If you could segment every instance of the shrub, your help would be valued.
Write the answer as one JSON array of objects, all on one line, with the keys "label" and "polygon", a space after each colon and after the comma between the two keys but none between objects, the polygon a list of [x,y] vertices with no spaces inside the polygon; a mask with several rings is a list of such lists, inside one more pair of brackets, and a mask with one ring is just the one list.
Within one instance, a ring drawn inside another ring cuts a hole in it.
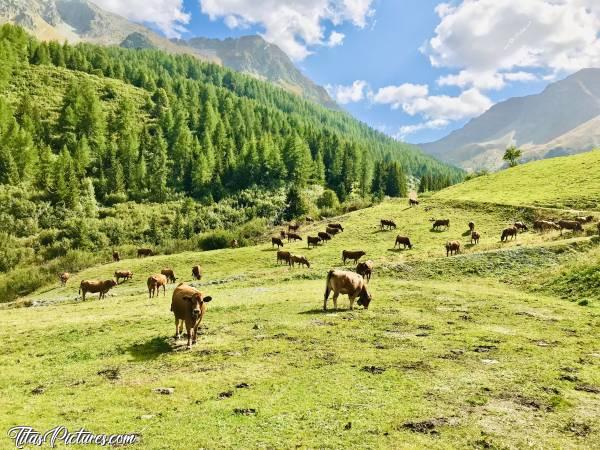
[{"label": "shrub", "polygon": [[339,200],[336,193],[332,190],[326,189],[323,193],[317,200],[317,206],[321,209],[331,209],[335,210],[335,209],[339,208]]},{"label": "shrub", "polygon": [[205,233],[200,237],[198,243],[199,248],[206,251],[219,249],[228,248],[231,242],[235,237],[231,232],[224,230],[217,230]]}]

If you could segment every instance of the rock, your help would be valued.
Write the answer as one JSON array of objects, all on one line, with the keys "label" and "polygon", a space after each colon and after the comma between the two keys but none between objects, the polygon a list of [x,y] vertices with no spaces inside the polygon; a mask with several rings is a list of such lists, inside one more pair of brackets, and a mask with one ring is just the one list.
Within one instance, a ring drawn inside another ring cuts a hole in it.
[{"label": "rock", "polygon": [[251,415],[256,415],[257,413],[256,409],[252,408],[235,408],[234,411],[235,414],[250,416]]}]

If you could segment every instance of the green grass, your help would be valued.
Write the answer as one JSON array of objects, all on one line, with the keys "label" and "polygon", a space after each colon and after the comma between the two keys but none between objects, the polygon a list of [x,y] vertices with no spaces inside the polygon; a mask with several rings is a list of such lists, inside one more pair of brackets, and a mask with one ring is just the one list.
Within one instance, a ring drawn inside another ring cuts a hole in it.
[{"label": "green grass", "polygon": [[[548,284],[557,275],[582,274],[598,260],[598,238],[590,238],[591,225],[583,235],[522,233],[515,242],[499,243],[500,230],[513,221],[544,213],[528,208],[425,199],[419,208],[408,208],[405,200],[391,201],[338,218],[347,229],[328,244],[309,251],[302,242],[284,247],[309,258],[313,266],[307,270],[277,266],[271,245],[125,260],[94,267],[75,274],[67,287],[49,286],[1,311],[3,351],[0,355],[0,402],[4,408],[0,429],[26,423],[42,430],[63,424],[74,430],[83,426],[98,433],[137,432],[142,436],[142,448],[449,448],[470,447],[515,448],[592,448],[600,437],[600,412],[597,394],[575,389],[583,385],[600,386],[599,303],[586,293],[587,306],[564,300],[561,288]],[[169,265],[182,280],[190,280],[191,265],[201,263],[206,270],[201,289],[212,296],[198,345],[186,352],[185,340],[173,341],[173,318],[169,310],[171,284],[165,297],[149,300],[145,291],[145,277]],[[377,266],[370,284],[374,299],[369,310],[348,311],[346,296],[338,303],[342,310],[321,312],[325,273],[330,267],[341,267],[341,249],[364,249]],[[116,268],[133,269],[136,278],[117,287],[105,300],[74,301],[80,279],[111,276]],[[447,259],[442,245],[449,239],[461,239],[464,254]],[[472,219],[483,237],[479,246],[468,247],[465,230]],[[413,242],[413,250],[391,250],[396,234],[408,234]],[[450,217],[450,231],[432,232],[429,221],[431,217]],[[394,218],[399,226],[396,232],[380,232],[377,225],[380,218]],[[156,387],[175,387],[170,397],[151,392]],[[303,237],[325,227],[321,222],[301,230]],[[120,378],[111,381],[100,371],[116,369]],[[255,409],[256,415],[235,414],[236,407]],[[45,307],[14,308],[20,304],[41,304]],[[44,388],[42,395],[31,393],[38,385]],[[4,448],[12,444],[3,436]]]},{"label": "green grass", "polygon": [[531,205],[555,208],[565,208],[589,210],[600,210],[600,149],[574,156],[560,157],[532,162],[474,179],[451,187],[436,194],[435,198],[514,205]]}]

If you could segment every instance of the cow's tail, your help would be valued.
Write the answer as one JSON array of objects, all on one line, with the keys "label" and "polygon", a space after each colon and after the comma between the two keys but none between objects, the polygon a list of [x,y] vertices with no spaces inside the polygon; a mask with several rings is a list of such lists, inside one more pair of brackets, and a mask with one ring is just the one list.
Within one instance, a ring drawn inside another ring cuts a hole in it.
[{"label": "cow's tail", "polygon": [[326,280],[326,287],[324,295],[324,299],[325,301],[327,300],[329,296],[331,291],[330,280],[332,278],[334,270],[330,270],[327,275]]}]

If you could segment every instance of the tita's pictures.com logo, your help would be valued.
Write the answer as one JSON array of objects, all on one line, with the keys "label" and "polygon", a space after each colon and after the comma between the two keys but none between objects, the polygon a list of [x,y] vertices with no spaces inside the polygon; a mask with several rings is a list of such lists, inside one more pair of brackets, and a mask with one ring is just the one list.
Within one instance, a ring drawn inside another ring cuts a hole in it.
[{"label": "tita's pictures.com logo", "polygon": [[44,432],[40,432],[29,426],[16,426],[9,429],[8,436],[14,440],[16,448],[22,449],[26,446],[36,446],[41,447],[47,445],[52,448],[55,448],[57,444],[73,445],[122,446],[136,444],[139,439],[139,434],[95,434],[82,428],[77,431],[71,432],[64,426],[59,426]]}]

